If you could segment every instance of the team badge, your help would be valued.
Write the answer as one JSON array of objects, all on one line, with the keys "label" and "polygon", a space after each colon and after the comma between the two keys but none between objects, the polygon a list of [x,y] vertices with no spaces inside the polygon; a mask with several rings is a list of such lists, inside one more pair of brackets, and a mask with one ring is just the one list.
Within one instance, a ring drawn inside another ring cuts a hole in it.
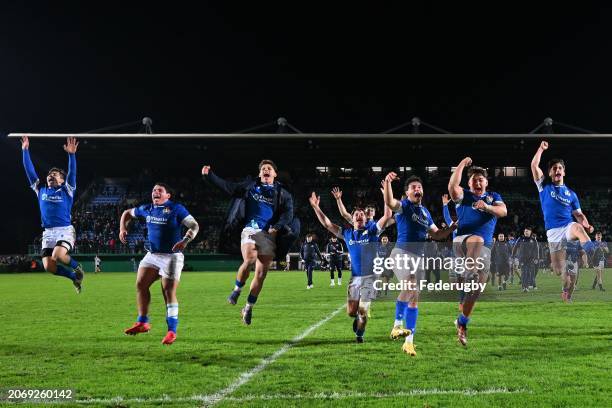
[{"label": "team badge", "polygon": [[164,207],[163,212],[165,214],[169,214],[171,211],[172,210],[168,207]]},{"label": "team badge", "polygon": [[489,203],[489,205],[492,204],[493,200],[493,196],[489,195],[487,195],[486,199],[485,199],[488,205]]}]

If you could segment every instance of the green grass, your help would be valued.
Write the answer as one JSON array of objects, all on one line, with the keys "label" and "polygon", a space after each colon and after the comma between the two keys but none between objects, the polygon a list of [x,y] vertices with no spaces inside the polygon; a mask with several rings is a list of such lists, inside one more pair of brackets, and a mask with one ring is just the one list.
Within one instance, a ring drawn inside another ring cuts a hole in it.
[{"label": "green grass", "polygon": [[[426,407],[525,406],[612,406],[612,306],[610,292],[591,291],[592,271],[586,269],[581,277],[581,289],[575,293],[575,304],[560,303],[558,278],[545,274],[539,274],[539,292],[523,294],[515,286],[500,294],[493,290],[477,305],[470,328],[468,348],[457,345],[452,323],[457,313],[457,302],[422,302],[415,340],[419,355],[413,359],[400,353],[401,343],[388,340],[395,309],[392,299],[374,302],[364,344],[355,344],[350,321],[343,310],[219,402],[217,406],[421,406]],[[327,273],[315,273],[315,289],[306,291],[304,273],[270,272],[249,328],[240,324],[240,306],[230,306],[224,301],[233,283],[233,273],[184,273],[179,293],[180,309],[179,338],[170,348],[159,344],[165,332],[164,307],[158,284],[154,285],[151,309],[152,332],[132,338],[121,333],[135,318],[134,273],[88,274],[82,295],[76,295],[69,281],[44,274],[0,275],[2,334],[0,344],[0,388],[74,388],[78,400],[100,400],[87,406],[200,406],[203,402],[188,398],[197,395],[211,395],[223,389],[292,339],[343,305],[346,299],[346,286],[330,288]],[[123,402],[109,402],[114,397],[123,397]],[[172,398],[164,403],[158,400],[165,396]]]}]

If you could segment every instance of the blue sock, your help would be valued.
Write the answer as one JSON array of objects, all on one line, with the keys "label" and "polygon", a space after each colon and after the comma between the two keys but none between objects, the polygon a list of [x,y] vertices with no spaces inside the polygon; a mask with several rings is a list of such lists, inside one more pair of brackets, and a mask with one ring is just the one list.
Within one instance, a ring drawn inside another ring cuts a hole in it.
[{"label": "blue sock", "polygon": [[178,324],[178,313],[179,307],[178,303],[173,303],[171,304],[167,304],[167,315],[166,322],[167,320],[168,331],[176,332]]},{"label": "blue sock", "polygon": [[146,315],[144,316],[138,315],[137,320],[137,322],[142,323],[148,323],[149,321],[148,315],[147,317]]},{"label": "blue sock", "polygon": [[54,274],[59,276],[63,276],[73,281],[77,280],[76,279],[76,275],[75,272],[62,265],[58,264],[56,266],[56,271]]},{"label": "blue sock", "polygon": [[581,245],[585,252],[589,253],[593,251],[595,247],[595,243],[594,242],[589,240],[585,243]]},{"label": "blue sock", "polygon": [[247,298],[247,303],[253,305],[255,304],[257,300],[257,296],[253,295],[250,293]]},{"label": "blue sock", "polygon": [[69,266],[73,269],[77,268],[79,264],[75,259],[71,257],[69,262],[68,265]]},{"label": "blue sock", "polygon": [[409,302],[405,302],[398,300],[397,299],[396,304],[395,320],[404,320],[405,312],[406,307],[407,309],[408,303]]},{"label": "blue sock", "polygon": [[457,320],[459,324],[460,325],[465,326],[469,323],[470,319],[470,318],[467,317],[462,313],[458,316]]},{"label": "blue sock", "polygon": [[[363,336],[365,332],[365,328],[364,328],[360,330],[355,330],[355,333],[357,337],[363,337]],[[354,329],[358,325],[356,324],[358,320],[358,317],[355,317]]]},{"label": "blue sock", "polygon": [[418,316],[418,307],[411,307],[407,306],[405,310],[404,317],[405,315],[405,328],[411,330],[412,334],[414,334],[416,329],[416,324]]},{"label": "blue sock", "polygon": [[242,288],[245,284],[245,282],[240,282],[240,281],[236,279],[235,282],[235,286],[239,288]]}]

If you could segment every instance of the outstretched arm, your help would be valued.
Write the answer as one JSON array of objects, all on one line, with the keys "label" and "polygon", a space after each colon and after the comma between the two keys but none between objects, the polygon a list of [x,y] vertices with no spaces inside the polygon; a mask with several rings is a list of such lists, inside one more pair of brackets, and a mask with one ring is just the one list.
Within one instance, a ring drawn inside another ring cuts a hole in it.
[{"label": "outstretched arm", "polygon": [[377,223],[378,230],[382,232],[384,230],[387,223],[393,217],[393,213],[389,207],[385,205],[384,210],[383,217],[380,218]]},{"label": "outstretched arm", "polygon": [[472,164],[472,160],[470,157],[466,157],[459,163],[455,170],[452,174],[449,181],[448,189],[450,196],[453,201],[460,201],[463,197],[463,190],[460,185],[463,171],[466,166],[470,166]]},{"label": "outstretched arm", "polygon": [[540,165],[541,157],[544,151],[548,149],[548,142],[542,141],[531,162],[531,168],[533,179],[537,183],[541,180],[543,176],[543,172],[539,166]]},{"label": "outstretched arm", "polygon": [[136,209],[127,209],[122,213],[120,221],[120,229],[119,238],[122,243],[125,244],[127,243],[128,228],[128,224],[133,217],[134,219],[133,212]]},{"label": "outstretched arm", "polygon": [[309,198],[309,201],[320,223],[330,232],[336,236],[343,239],[342,233],[342,229],[337,225],[332,223],[329,219],[322,211],[319,206],[320,198],[313,192]]},{"label": "outstretched arm", "polygon": [[443,207],[443,215],[446,225],[449,226],[452,224],[452,219],[448,205],[449,201],[450,201],[449,196],[448,194],[444,194],[442,197]]},{"label": "outstretched arm", "polygon": [[21,139],[22,147],[22,156],[23,164],[30,186],[34,191],[38,190],[39,179],[37,175],[30,156],[29,151],[29,140],[27,136],[25,136]]},{"label": "outstretched arm", "polygon": [[399,179],[395,172],[390,172],[385,178],[383,182],[383,196],[385,204],[385,207],[389,208],[394,211],[399,211],[401,208],[401,202],[393,197],[392,184],[391,186],[392,181]]},{"label": "outstretched arm", "polygon": [[76,189],[76,152],[79,144],[74,136],[67,138],[67,143],[63,146],[64,150],[68,153],[69,159],[68,171],[66,183],[73,189]]},{"label": "outstretched arm", "polygon": [[202,176],[204,180],[207,180],[220,189],[229,195],[233,196],[239,188],[244,188],[248,182],[237,183],[231,182],[224,180],[212,172],[210,165],[204,165],[201,171]]},{"label": "outstretched arm", "polygon": [[352,223],[352,218],[350,214],[343,203],[342,198],[342,192],[338,187],[334,187],[331,192],[335,199],[341,216],[349,223]]}]

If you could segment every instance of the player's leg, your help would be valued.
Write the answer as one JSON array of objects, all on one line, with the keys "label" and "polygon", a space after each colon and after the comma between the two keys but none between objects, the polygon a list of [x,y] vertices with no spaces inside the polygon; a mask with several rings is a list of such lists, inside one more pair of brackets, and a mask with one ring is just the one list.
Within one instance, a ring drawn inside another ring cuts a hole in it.
[{"label": "player's leg", "polygon": [[330,257],[329,261],[330,281],[330,286],[334,286],[335,284],[334,277],[334,273],[336,269],[336,260],[332,257]]},{"label": "player's leg", "polygon": [[[148,332],[150,329],[149,319],[148,314],[151,296],[150,291],[150,287],[159,277],[159,269],[153,265],[149,264],[142,264],[138,269],[136,282],[137,300],[137,306],[138,314],[137,319],[133,326],[125,330],[124,333],[130,335],[134,335],[141,333]],[[143,260],[147,259],[148,253]]]},{"label": "player's leg", "polygon": [[179,284],[178,280],[162,277],[161,285],[166,305],[166,319],[168,331],[162,342],[162,344],[170,345],[175,341],[177,332],[179,305],[176,292]]},{"label": "player's leg", "polygon": [[249,277],[249,271],[251,267],[257,261],[257,252],[255,242],[245,242],[243,238],[243,242],[241,245],[241,250],[243,261],[239,267],[237,272],[234,289],[227,299],[229,304],[235,305],[241,293],[242,289]]},{"label": "player's leg", "polygon": [[274,257],[270,255],[258,255],[255,267],[255,272],[250,286],[250,290],[245,307],[241,311],[243,323],[250,326],[252,318],[252,310],[262,289],[270,265]]},{"label": "player's leg", "polygon": [[578,223],[574,222],[570,224],[566,235],[567,240],[579,240],[582,248],[586,253],[590,253],[595,249],[595,244],[590,238],[582,225]]},{"label": "player's leg", "polygon": [[[463,240],[462,248],[466,258],[464,277],[464,282],[473,282],[486,283],[488,272],[490,265],[490,250],[484,246],[484,239],[476,235],[471,235]],[[471,291],[468,293],[465,292],[462,311],[459,315],[455,323],[457,330],[458,341],[465,346],[467,343],[467,327],[475,304],[480,294],[480,291]],[[478,269],[479,260],[485,264],[484,269]]]},{"label": "player's leg", "polygon": [[42,238],[42,251],[41,255],[43,263],[44,269],[48,272],[58,276],[62,276],[71,280],[77,291],[77,293],[80,293],[80,283],[77,287],[75,283],[77,279],[76,272],[61,264],[59,264],[53,259],[52,255],[57,242],[57,233],[52,229],[45,229]]},{"label": "player's leg", "polygon": [[340,259],[336,261],[337,277],[337,282],[338,286],[341,286],[342,284],[342,259]]},{"label": "player's leg", "polygon": [[313,284],[313,276],[314,262],[310,261],[306,261],[305,264],[305,268],[307,279],[307,289],[311,288]]},{"label": "player's leg", "polygon": [[56,245],[53,249],[51,256],[52,259],[55,263],[58,270],[63,269],[67,269],[68,266],[74,273],[75,279],[72,281],[78,294],[80,293],[82,288],[82,283],[84,276],[84,272],[82,266],[67,253],[71,247],[70,243],[66,241],[57,241]]}]

